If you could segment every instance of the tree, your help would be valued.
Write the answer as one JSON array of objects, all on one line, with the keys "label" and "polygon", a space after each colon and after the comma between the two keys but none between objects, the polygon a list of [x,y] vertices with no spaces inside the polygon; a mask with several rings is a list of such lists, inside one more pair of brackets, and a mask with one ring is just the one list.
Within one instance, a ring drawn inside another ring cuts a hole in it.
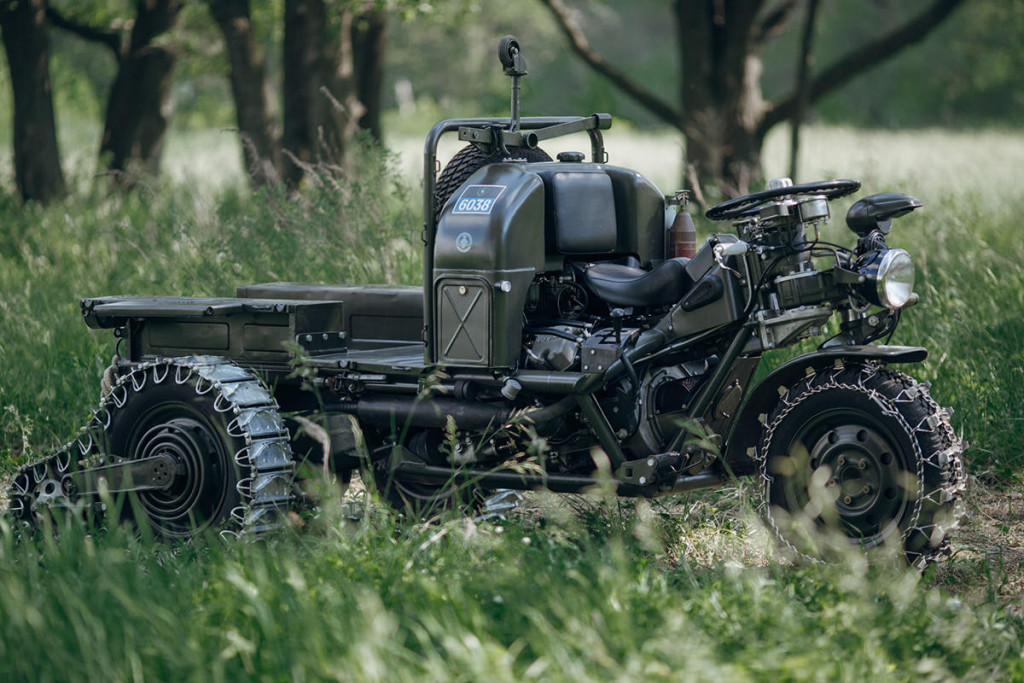
[{"label": "tree", "polygon": [[380,85],[386,29],[386,14],[372,2],[329,3],[324,0],[284,0],[283,81],[283,130],[278,136],[263,59],[253,36],[251,9],[248,0],[208,0],[209,7],[223,34],[231,68],[230,76],[236,107],[238,125],[252,182],[256,187],[279,178],[296,187],[311,164],[322,162],[347,169],[351,140],[361,126],[380,139]]},{"label": "tree", "polygon": [[791,119],[790,160],[790,166],[789,177],[796,182],[798,177],[800,138],[800,134],[808,102],[809,73],[813,63],[813,39],[820,0],[808,0],[804,25],[801,35],[801,43],[799,52],[798,73],[795,89],[796,102]]},{"label": "tree", "polygon": [[172,27],[181,9],[182,0],[137,0],[135,17],[127,38],[119,30],[100,28],[66,16],[53,7],[48,8],[47,15],[52,24],[89,41],[98,43],[110,49],[118,63],[117,74],[108,97],[100,152],[101,162],[118,176],[122,184],[131,185],[138,174],[154,174],[158,172],[163,140],[172,110],[170,95],[172,73],[176,58],[172,49],[157,43],[157,39]]},{"label": "tree", "polygon": [[540,0],[547,6],[577,55],[664,122],[682,132],[686,143],[687,173],[691,185],[714,184],[726,195],[743,195],[761,175],[761,149],[768,130],[793,116],[803,101],[806,106],[924,38],[933,29],[943,22],[963,0],[934,0],[923,12],[891,31],[875,37],[808,78],[803,99],[797,91],[775,102],[765,102],[761,88],[762,52],[766,43],[785,29],[798,4],[797,0],[726,2],[715,0],[673,0],[677,48],[682,72],[679,105],[650,90],[604,59],[588,42],[575,13],[560,0]]},{"label": "tree", "polygon": [[0,0],[0,27],[10,72],[14,107],[13,146],[17,189],[20,199],[46,201],[66,194],[66,185],[61,167],[56,132],[49,68],[49,46],[48,27],[45,20],[47,0]]},{"label": "tree", "polygon": [[360,128],[369,132],[376,141],[382,141],[382,128],[381,124],[382,102],[383,67],[387,36],[387,16],[384,11],[371,5],[355,15],[352,26],[353,55],[357,92],[365,110],[359,121]]},{"label": "tree", "polygon": [[163,141],[173,107],[170,99],[171,77],[176,57],[170,48],[156,44],[155,40],[171,28],[181,8],[182,0],[138,0],[136,15],[127,47],[121,51],[119,68],[109,96],[100,151],[101,159],[106,159],[108,168],[133,175],[139,173],[154,175],[158,172]]},{"label": "tree", "polygon": [[293,185],[302,179],[305,164],[321,161],[344,167],[348,157],[348,144],[357,130],[364,108],[358,97],[352,50],[352,34],[353,10],[343,6],[337,13],[338,29],[334,38],[328,32],[327,8],[324,0],[285,0],[284,69],[284,122],[282,145],[286,151],[285,176]]},{"label": "tree", "polygon": [[281,178],[281,160],[280,141],[271,104],[273,100],[270,94],[264,59],[254,35],[249,0],[209,0],[210,10],[224,37],[230,69],[229,78],[235,103],[237,124],[242,137],[244,162],[254,187],[279,183]]}]

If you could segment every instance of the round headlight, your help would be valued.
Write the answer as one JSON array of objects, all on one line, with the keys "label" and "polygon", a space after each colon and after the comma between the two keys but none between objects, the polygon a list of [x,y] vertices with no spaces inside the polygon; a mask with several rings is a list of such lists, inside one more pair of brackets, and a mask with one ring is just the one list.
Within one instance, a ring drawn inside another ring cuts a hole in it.
[{"label": "round headlight", "polygon": [[901,249],[891,249],[885,252],[878,267],[876,278],[877,293],[880,303],[884,306],[891,309],[899,309],[905,306],[912,297],[915,278],[915,271],[912,259],[909,253]]}]

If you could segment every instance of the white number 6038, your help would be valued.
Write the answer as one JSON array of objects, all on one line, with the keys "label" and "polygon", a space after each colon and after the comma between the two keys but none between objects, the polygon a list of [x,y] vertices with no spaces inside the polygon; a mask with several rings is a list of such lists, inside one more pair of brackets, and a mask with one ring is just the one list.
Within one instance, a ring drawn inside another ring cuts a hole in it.
[{"label": "white number 6038", "polygon": [[470,212],[489,213],[494,200],[487,198],[464,198],[459,200],[456,207],[456,211],[461,212]]}]

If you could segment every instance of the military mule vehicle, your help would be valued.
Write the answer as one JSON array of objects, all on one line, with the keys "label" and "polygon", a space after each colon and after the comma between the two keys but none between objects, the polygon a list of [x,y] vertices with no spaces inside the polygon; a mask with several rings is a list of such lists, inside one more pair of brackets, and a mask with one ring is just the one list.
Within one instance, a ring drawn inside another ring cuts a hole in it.
[{"label": "military mule vehicle", "polygon": [[[755,477],[767,520],[784,544],[803,551],[801,529],[835,526],[853,546],[897,546],[912,563],[925,563],[944,551],[964,484],[960,440],[926,385],[891,367],[925,360],[926,348],[887,345],[904,311],[916,303],[912,255],[885,242],[894,220],[922,206],[911,196],[883,192],[856,200],[845,219],[857,240],[852,248],[823,241],[817,229],[831,217],[830,201],[860,190],[857,180],[772,181],[766,190],[714,205],[705,215],[729,226],[696,248],[683,193],[666,196],[639,172],[609,164],[603,141],[611,116],[520,117],[518,85],[528,70],[517,40],[508,35],[499,45],[500,64],[513,81],[511,117],[442,120],[427,135],[424,160],[423,287],[275,282],[239,286],[235,298],[106,296],[81,300],[82,315],[90,328],[113,330],[119,354],[107,374],[100,407],[78,438],[50,457],[22,468],[9,491],[11,516],[32,525],[49,509],[95,510],[106,492],[134,498],[126,512],[165,537],[186,537],[211,526],[246,535],[268,531],[306,502],[300,486],[303,461],[331,470],[344,481],[359,471],[390,503],[411,515],[477,503],[501,488],[576,493],[601,484],[623,496],[652,497],[714,487],[743,476]],[[815,349],[754,380],[762,355],[826,333]],[[566,149],[552,159],[541,148],[572,132],[589,135],[589,155]],[[437,142],[449,132],[468,144],[437,176]]]}]

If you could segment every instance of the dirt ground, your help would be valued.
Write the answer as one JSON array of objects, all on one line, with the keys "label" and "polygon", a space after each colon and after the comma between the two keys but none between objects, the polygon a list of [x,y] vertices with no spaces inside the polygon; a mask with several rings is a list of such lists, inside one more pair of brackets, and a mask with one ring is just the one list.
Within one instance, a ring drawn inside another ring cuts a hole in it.
[{"label": "dirt ground", "polygon": [[1024,617],[1024,493],[1019,490],[1000,490],[987,487],[972,479],[965,498],[966,512],[953,536],[953,555],[936,568],[933,581],[953,593],[960,594],[971,600],[991,599]]}]

